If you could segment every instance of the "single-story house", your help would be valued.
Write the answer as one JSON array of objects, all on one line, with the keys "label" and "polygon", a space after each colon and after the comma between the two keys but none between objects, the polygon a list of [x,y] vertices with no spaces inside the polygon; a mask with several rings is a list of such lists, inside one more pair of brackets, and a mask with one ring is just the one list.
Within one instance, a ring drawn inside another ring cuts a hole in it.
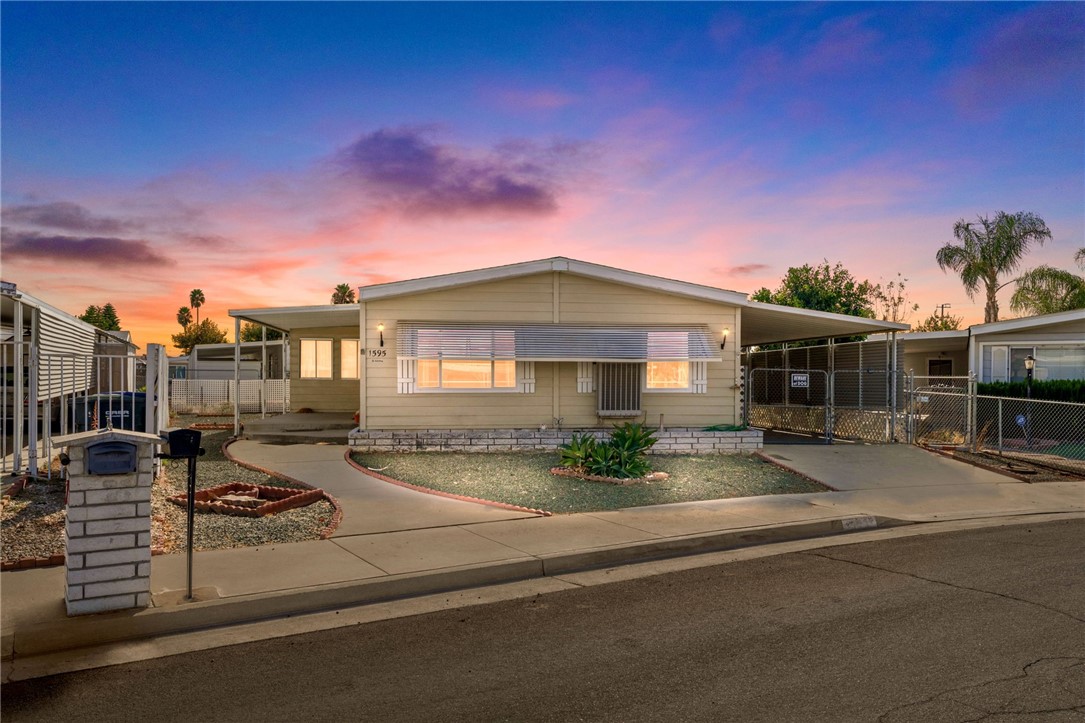
[{"label": "single-story house", "polygon": [[908,333],[898,337],[903,350],[902,369],[919,377],[927,376],[942,377],[975,375],[979,382],[1022,381],[1026,378],[1025,360],[1029,355],[1035,359],[1034,380],[1085,379],[1085,308],[1058,313],[973,325],[964,330]]},{"label": "single-story house", "polygon": [[358,414],[358,434],[414,430],[420,440],[428,430],[528,430],[601,428],[626,421],[641,421],[655,427],[700,429],[709,425],[738,425],[742,418],[741,347],[876,332],[897,333],[907,325],[754,302],[744,293],[643,274],[561,257],[359,288],[358,304],[326,306],[231,310],[237,328],[245,320],[288,333],[292,409]]}]

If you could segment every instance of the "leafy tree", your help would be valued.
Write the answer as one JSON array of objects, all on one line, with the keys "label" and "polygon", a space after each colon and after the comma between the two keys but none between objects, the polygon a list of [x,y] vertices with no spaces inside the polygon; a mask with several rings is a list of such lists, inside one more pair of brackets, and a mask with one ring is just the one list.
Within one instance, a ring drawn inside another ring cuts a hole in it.
[{"label": "leafy tree", "polygon": [[[868,281],[858,281],[838,262],[831,267],[826,259],[817,267],[807,265],[789,268],[779,287],[773,292],[764,286],[750,297],[756,301],[870,318],[875,318],[874,299],[875,286]],[[861,341],[866,336],[843,337],[836,341]],[[815,341],[795,343],[790,346],[805,346],[819,343]],[[764,345],[761,349],[776,349],[779,345]]]},{"label": "leafy tree", "polygon": [[191,324],[185,327],[182,332],[172,335],[173,345],[184,354],[190,354],[194,346],[201,344],[211,344],[224,343],[228,341],[226,332],[222,329],[211,319],[206,319],[201,322]]},{"label": "leafy tree", "polygon": [[1007,282],[1000,285],[999,279],[1002,275],[1014,272],[1033,242],[1040,245],[1052,235],[1043,219],[1033,213],[1021,212],[1010,214],[999,211],[993,220],[983,216],[978,217],[976,222],[967,222],[961,218],[954,226],[954,236],[961,244],[946,244],[936,252],[936,259],[942,270],[951,269],[959,274],[971,300],[983,285],[986,295],[984,323],[998,321],[999,309],[997,293]]},{"label": "leafy tree", "polygon": [[205,303],[206,299],[204,293],[201,289],[197,288],[190,291],[190,298],[189,296],[190,306],[195,310],[196,318],[196,323],[199,324],[199,308]]},{"label": "leafy tree", "polygon": [[[245,342],[262,341],[261,325],[248,322],[244,322],[241,327],[240,333],[241,341]],[[282,338],[282,332],[269,328],[267,331],[267,341],[278,340]]]},{"label": "leafy tree", "polygon": [[331,299],[333,304],[349,304],[356,303],[356,294],[354,289],[347,283],[341,283],[336,286]]},{"label": "leafy tree", "polygon": [[119,320],[115,308],[112,304],[107,302],[104,306],[90,305],[79,318],[84,321],[98,328],[109,331],[118,331],[121,329]]},{"label": "leafy tree", "polygon": [[872,291],[872,297],[877,307],[879,317],[885,321],[904,323],[913,311],[917,311],[920,306],[916,303],[911,303],[907,296],[906,289],[907,280],[898,272],[896,280],[891,281],[883,288],[881,284],[876,285]]},{"label": "leafy tree", "polygon": [[179,307],[177,314],[177,322],[184,328],[190,325],[193,321],[192,313],[190,308],[186,306]]},{"label": "leafy tree", "polygon": [[825,260],[820,266],[807,265],[789,268],[779,287],[774,292],[764,287],[752,295],[752,300],[801,308],[831,312],[875,319],[874,298],[874,286],[868,281],[859,282],[839,262],[833,267]]},{"label": "leafy tree", "polygon": [[[1076,309],[1085,308],[1085,277],[1067,271],[1044,265],[1028,271],[1017,279],[1017,287],[1010,301],[1011,309],[1016,312],[1040,315]],[[1075,262],[1085,271],[1085,248],[1081,248],[1075,255]]]},{"label": "leafy tree", "polygon": [[945,314],[940,315],[936,312],[925,319],[919,324],[913,327],[912,331],[919,332],[942,331],[958,330],[963,322],[963,317],[957,317]]}]

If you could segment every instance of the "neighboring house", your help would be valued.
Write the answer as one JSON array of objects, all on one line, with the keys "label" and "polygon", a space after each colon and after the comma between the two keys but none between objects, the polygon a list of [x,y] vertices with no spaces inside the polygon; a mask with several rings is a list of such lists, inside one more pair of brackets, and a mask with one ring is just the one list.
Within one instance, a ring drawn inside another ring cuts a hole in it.
[{"label": "neighboring house", "polygon": [[906,325],[754,302],[746,294],[558,257],[549,259],[360,288],[357,305],[231,310],[230,316],[289,332],[291,406],[322,412],[358,412],[360,430],[481,429],[595,428],[629,420],[672,428],[741,423],[740,351],[743,346],[904,330]]},{"label": "neighboring house", "polygon": [[1025,359],[1031,355],[1036,361],[1034,376],[1036,380],[1067,379],[1085,379],[1085,308],[1066,312],[973,325],[967,329],[954,331],[908,333],[898,337],[904,350],[903,370],[913,372],[917,376],[966,376],[973,372],[979,382],[1022,381],[1026,378]]},{"label": "neighboring house", "polygon": [[[183,368],[184,372],[174,372],[172,378],[195,380],[230,380],[235,378],[235,343],[196,345],[189,355],[170,359],[170,370]],[[266,343],[260,342],[241,342],[240,347],[240,380],[277,379],[286,378],[284,371],[284,345],[278,340]],[[286,359],[287,368],[290,362]]]},{"label": "neighboring house", "polygon": [[[0,429],[4,436],[0,446],[3,469],[20,469],[22,450],[29,440],[42,438],[53,428],[64,430],[70,418],[60,410],[70,409],[75,397],[102,392],[133,391],[136,385],[137,349],[127,332],[106,332],[19,289],[14,283],[0,282],[0,367],[3,371],[3,382],[0,388]],[[14,457],[14,467],[6,460],[10,454]]]}]

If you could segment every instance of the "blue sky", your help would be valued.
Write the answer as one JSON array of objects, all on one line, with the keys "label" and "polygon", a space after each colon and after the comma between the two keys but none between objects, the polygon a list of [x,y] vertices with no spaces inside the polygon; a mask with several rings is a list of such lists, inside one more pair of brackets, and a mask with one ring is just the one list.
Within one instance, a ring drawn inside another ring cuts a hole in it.
[{"label": "blue sky", "polygon": [[536,4],[224,3],[2,3],[2,123],[3,277],[71,311],[111,301],[145,344],[175,331],[174,313],[197,285],[208,295],[207,313],[225,323],[226,308],[326,302],[335,283],[363,284],[561,255],[743,291],[775,285],[792,264],[842,261],[858,277],[887,281],[903,273],[924,316],[939,302],[977,322],[983,311],[933,260],[957,219],[1025,209],[1046,218],[1055,239],[1028,260],[1068,268],[1085,239],[1085,9],[1079,4],[973,3]]}]

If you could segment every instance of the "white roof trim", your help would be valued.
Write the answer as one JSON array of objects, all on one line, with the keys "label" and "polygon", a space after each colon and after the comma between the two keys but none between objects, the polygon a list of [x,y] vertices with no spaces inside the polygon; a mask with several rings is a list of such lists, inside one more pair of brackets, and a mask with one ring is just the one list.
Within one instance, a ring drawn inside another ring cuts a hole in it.
[{"label": "white roof trim", "polygon": [[502,266],[368,286],[359,288],[359,301],[366,301],[427,292],[554,271],[565,272],[616,283],[699,299],[735,305],[747,304],[747,294],[697,284],[669,279],[561,257],[549,258]]},{"label": "white roof trim", "polygon": [[1015,319],[973,325],[969,327],[974,335],[983,334],[999,333],[1055,324],[1078,320],[1085,320],[1085,309],[1076,309],[1068,311],[1038,316],[1026,317]]},{"label": "white roof trim", "polygon": [[[298,324],[289,325],[281,323],[276,325],[276,318],[283,319],[296,315],[311,316],[317,321],[321,315],[331,315],[335,317],[344,317],[345,325],[357,324],[360,317],[360,309],[357,303],[347,304],[308,306],[286,307],[274,307],[247,309],[228,309],[228,316],[258,324],[280,331],[289,333],[295,328],[306,328]],[[340,322],[333,319],[333,325],[340,325]],[[321,326],[326,324],[315,323],[311,326]]]}]

